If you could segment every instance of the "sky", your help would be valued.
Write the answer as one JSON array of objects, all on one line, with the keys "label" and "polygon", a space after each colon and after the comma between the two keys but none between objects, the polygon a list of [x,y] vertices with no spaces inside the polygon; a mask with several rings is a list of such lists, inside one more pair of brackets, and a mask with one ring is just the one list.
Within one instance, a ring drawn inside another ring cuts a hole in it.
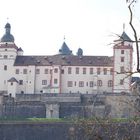
[{"label": "sky", "polygon": [[[11,25],[11,32],[15,39],[15,44],[23,49],[25,55],[52,55],[57,54],[63,43],[65,36],[65,41],[68,46],[73,52],[75,55],[78,49],[82,47],[84,55],[113,55],[112,45],[108,45],[114,42],[112,41],[118,37],[114,34],[122,34],[123,30],[123,24],[125,24],[125,31],[133,40],[133,33],[129,25],[129,12],[125,0],[69,0],[0,0],[0,36],[1,38],[5,31],[4,26],[8,21]],[[134,8],[134,15],[135,13],[134,21],[136,28],[140,33],[140,14],[138,9],[140,8],[140,1],[138,1]]]}]

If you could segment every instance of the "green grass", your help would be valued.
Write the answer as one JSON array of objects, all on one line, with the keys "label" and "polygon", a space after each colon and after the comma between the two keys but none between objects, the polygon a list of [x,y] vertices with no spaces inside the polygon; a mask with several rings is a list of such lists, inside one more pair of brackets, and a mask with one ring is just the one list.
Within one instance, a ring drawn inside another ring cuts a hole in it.
[{"label": "green grass", "polygon": [[26,118],[10,117],[2,117],[4,118],[0,118],[0,122],[34,122],[32,123],[37,122],[41,122],[41,123],[45,122],[43,123],[48,122],[53,122],[51,123],[55,122],[53,123],[58,122],[66,122],[77,123],[81,122],[96,123],[123,123],[127,122],[126,123],[134,121],[136,122],[140,122],[140,117],[134,118],[111,118],[113,119],[109,118],[111,119],[105,118],[107,119],[97,118]]}]

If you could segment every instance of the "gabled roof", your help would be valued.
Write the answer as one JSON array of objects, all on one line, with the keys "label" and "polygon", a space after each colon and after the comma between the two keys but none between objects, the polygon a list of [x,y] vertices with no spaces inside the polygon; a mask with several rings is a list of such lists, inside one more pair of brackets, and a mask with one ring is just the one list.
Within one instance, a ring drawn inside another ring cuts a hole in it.
[{"label": "gabled roof", "polygon": [[18,84],[18,81],[14,78],[16,77],[13,77],[9,79],[8,82],[17,82]]},{"label": "gabled roof", "polygon": [[112,57],[104,56],[84,56],[68,55],[54,55],[50,56],[17,56],[15,62],[14,66],[26,66],[30,65],[41,66],[49,66],[53,65],[70,66],[108,66],[112,67],[113,65],[113,61]]}]

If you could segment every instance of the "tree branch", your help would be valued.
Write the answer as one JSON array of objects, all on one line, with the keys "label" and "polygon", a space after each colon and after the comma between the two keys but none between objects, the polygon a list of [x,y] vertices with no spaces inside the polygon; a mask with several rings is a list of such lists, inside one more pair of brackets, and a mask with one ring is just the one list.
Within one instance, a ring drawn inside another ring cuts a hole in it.
[{"label": "tree branch", "polygon": [[137,72],[140,72],[139,65],[139,47],[138,43],[139,41],[138,40],[137,33],[132,23],[133,19],[133,13],[131,7],[134,2],[137,2],[135,0],[131,0],[133,1],[129,4],[128,8],[130,12],[130,19],[129,23],[134,33],[134,35],[136,47],[137,61]]}]

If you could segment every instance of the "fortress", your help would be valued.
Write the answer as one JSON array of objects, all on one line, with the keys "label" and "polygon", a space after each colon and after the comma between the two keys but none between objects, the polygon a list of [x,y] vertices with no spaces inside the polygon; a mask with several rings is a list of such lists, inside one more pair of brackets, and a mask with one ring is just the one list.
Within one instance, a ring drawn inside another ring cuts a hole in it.
[{"label": "fortress", "polygon": [[[83,50],[79,48],[76,55],[74,55],[67,45],[65,41],[63,43],[57,54],[53,55],[39,56],[40,55],[34,56],[33,55],[27,56],[23,55],[23,50],[17,46],[14,41],[14,37],[11,33],[11,26],[8,22],[5,26],[5,33],[1,39],[0,44],[0,76],[1,110],[1,116],[7,115],[5,116],[11,115],[11,113],[15,113],[14,115],[20,116],[31,117],[55,117],[76,116],[80,116],[82,112],[86,116],[92,116],[93,114],[106,115],[105,109],[110,110],[110,105],[108,101],[112,99],[106,98],[105,93],[108,93],[110,97],[117,94],[119,96],[124,92],[128,94],[131,93],[131,76],[127,76],[127,72],[132,71],[133,50],[132,41],[127,34],[123,32],[119,39],[115,41],[115,45],[113,47],[113,56],[88,56],[83,55]],[[96,111],[96,105],[100,105]],[[24,115],[23,107],[26,110]],[[93,110],[93,104],[95,105]],[[89,109],[89,112],[85,109]],[[11,109],[11,112],[8,111]],[[101,114],[98,112],[102,112]]]}]

